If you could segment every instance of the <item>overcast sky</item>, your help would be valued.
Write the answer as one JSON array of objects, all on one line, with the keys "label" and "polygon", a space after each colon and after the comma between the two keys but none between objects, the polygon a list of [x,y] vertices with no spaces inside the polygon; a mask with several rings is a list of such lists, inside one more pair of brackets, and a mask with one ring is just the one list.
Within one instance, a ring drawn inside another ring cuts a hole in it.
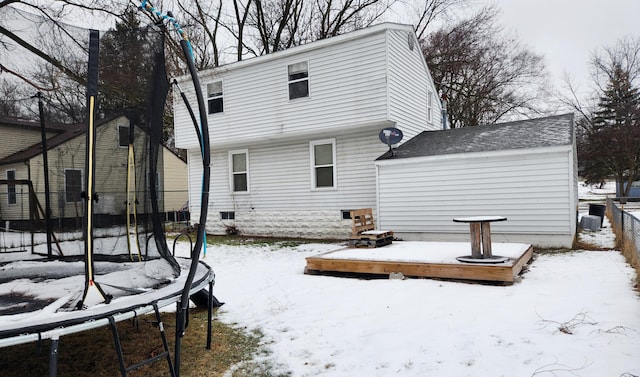
[{"label": "overcast sky", "polygon": [[589,88],[588,62],[594,51],[606,45],[613,45],[620,38],[627,35],[640,36],[640,0],[486,0],[486,4],[496,3],[503,11],[501,19],[505,26],[515,31],[521,42],[545,57],[545,63],[555,86],[559,87],[563,72],[567,71],[583,90]]}]

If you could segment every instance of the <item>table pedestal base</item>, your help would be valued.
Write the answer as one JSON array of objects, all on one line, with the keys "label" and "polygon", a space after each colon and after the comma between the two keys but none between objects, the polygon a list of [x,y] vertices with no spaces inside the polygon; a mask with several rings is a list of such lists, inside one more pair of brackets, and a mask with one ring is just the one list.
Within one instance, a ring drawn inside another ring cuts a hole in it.
[{"label": "table pedestal base", "polygon": [[471,255],[466,256],[456,257],[458,261],[466,263],[489,264],[494,264],[503,263],[509,260],[509,257],[497,256],[492,256],[488,258],[478,258]]}]

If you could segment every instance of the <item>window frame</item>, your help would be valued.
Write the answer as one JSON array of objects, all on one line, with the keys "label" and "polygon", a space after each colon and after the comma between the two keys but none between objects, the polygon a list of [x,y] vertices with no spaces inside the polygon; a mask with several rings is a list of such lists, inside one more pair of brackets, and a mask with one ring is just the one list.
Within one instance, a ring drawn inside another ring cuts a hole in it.
[{"label": "window frame", "polygon": [[[82,202],[82,193],[84,189],[84,174],[83,169],[75,168],[65,168],[64,171],[64,193],[65,203],[75,203]],[[69,192],[68,187],[68,178],[67,173],[70,171],[79,171],[80,173],[80,192],[76,201],[72,201],[68,200],[68,196]]]},{"label": "window frame", "polygon": [[[129,144],[129,138],[130,126],[124,125],[117,125],[118,141],[118,147],[121,148],[128,148]],[[121,138],[121,128],[127,129],[126,130],[126,134],[127,136],[124,143],[123,145],[123,141]]]},{"label": "window frame", "polygon": [[[228,157],[229,189],[231,194],[246,194],[250,193],[250,170],[249,149],[240,149],[238,150],[230,150],[228,153]],[[240,155],[245,154],[245,170],[236,172],[234,171],[233,160],[233,155]],[[234,178],[236,174],[245,174],[246,178],[246,190],[242,191],[235,191],[235,182]]]},{"label": "window frame", "polygon": [[[7,205],[12,206],[17,205],[17,186],[14,184],[7,184]],[[16,169],[7,169],[6,172],[6,177],[7,181],[11,181],[9,180],[15,181],[17,176],[16,173]],[[10,178],[8,174],[13,173],[13,178]]]},{"label": "window frame", "polygon": [[[288,100],[293,101],[305,98],[310,98],[310,82],[309,77],[310,79],[309,60],[303,60],[305,61],[300,61],[293,63],[287,65],[287,78]],[[303,62],[306,66],[306,76],[299,78],[291,79],[290,68],[291,67],[298,64],[302,64]],[[297,96],[292,98],[291,86],[295,84],[301,83],[302,82],[306,82],[306,96]]]},{"label": "window frame", "polygon": [[[337,182],[337,167],[336,138],[331,138],[329,139],[314,140],[309,142],[310,162],[311,190],[314,191],[320,191],[337,190],[338,187]],[[330,144],[332,148],[332,186],[328,186],[318,187],[317,182],[316,168],[320,167],[328,167],[328,164],[320,165],[315,165],[315,146],[320,145],[326,145]]]},{"label": "window frame", "polygon": [[[224,83],[222,79],[218,79],[220,80],[215,80],[210,82],[206,84],[207,100],[207,114],[210,115],[224,113]],[[220,99],[220,106],[221,110],[219,111],[211,112],[210,101],[215,100]],[[220,82],[220,92],[213,95],[209,91],[209,86]]]}]

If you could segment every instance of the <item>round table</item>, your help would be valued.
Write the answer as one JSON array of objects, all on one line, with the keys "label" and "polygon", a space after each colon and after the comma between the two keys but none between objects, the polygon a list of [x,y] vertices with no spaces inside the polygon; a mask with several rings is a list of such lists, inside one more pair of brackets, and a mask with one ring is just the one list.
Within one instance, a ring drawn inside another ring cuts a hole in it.
[{"label": "round table", "polygon": [[471,258],[480,260],[482,259],[491,260],[496,259],[492,257],[491,242],[490,222],[506,221],[508,218],[501,216],[472,216],[470,217],[460,217],[452,219],[454,222],[469,223],[470,227],[471,251],[472,251]]}]

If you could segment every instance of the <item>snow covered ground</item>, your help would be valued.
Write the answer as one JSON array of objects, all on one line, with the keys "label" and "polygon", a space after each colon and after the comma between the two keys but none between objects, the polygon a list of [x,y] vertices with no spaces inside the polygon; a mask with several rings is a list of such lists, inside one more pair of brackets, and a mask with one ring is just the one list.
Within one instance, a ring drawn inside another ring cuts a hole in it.
[{"label": "snow covered ground", "polygon": [[[618,251],[611,251],[615,239],[606,221],[602,231],[582,234],[582,240],[601,247],[604,251],[575,251],[538,254],[520,281],[511,286],[483,285],[425,279],[376,280],[304,275],[305,258],[341,247],[329,244],[308,244],[295,247],[256,247],[210,246],[205,260],[216,270],[215,296],[226,304],[218,311],[218,320],[264,332],[264,345],[271,352],[258,360],[275,366],[275,371],[296,376],[640,376],[640,297],[634,288],[635,273]],[[589,200],[603,199],[603,192],[596,192]]]},{"label": "snow covered ground", "polygon": [[265,347],[272,352],[264,358],[282,372],[290,371],[293,376],[555,376],[603,376],[640,375],[640,298],[633,288],[634,272],[617,251],[578,251],[538,255],[520,282],[508,287],[422,279],[374,280],[304,275],[305,257],[333,249],[336,245],[309,244],[296,247],[241,247],[225,246],[209,247],[206,261],[214,267],[217,277],[214,291],[218,299],[227,303],[219,310],[219,320],[265,333]]},{"label": "snow covered ground", "polygon": [[[272,373],[295,376],[512,376],[640,376],[640,297],[634,288],[635,272],[614,248],[610,227],[606,221],[602,231],[580,234],[582,240],[598,246],[603,251],[568,251],[537,254],[520,281],[510,286],[486,285],[424,279],[362,279],[304,275],[305,258],[344,247],[340,244],[321,244],[241,246],[209,245],[205,260],[216,272],[215,296],[226,304],[218,310],[217,320],[251,330],[262,331],[265,351],[254,360],[272,367]],[[177,255],[188,255],[188,243],[178,243]],[[603,194],[597,193],[591,200],[601,199]]]}]

